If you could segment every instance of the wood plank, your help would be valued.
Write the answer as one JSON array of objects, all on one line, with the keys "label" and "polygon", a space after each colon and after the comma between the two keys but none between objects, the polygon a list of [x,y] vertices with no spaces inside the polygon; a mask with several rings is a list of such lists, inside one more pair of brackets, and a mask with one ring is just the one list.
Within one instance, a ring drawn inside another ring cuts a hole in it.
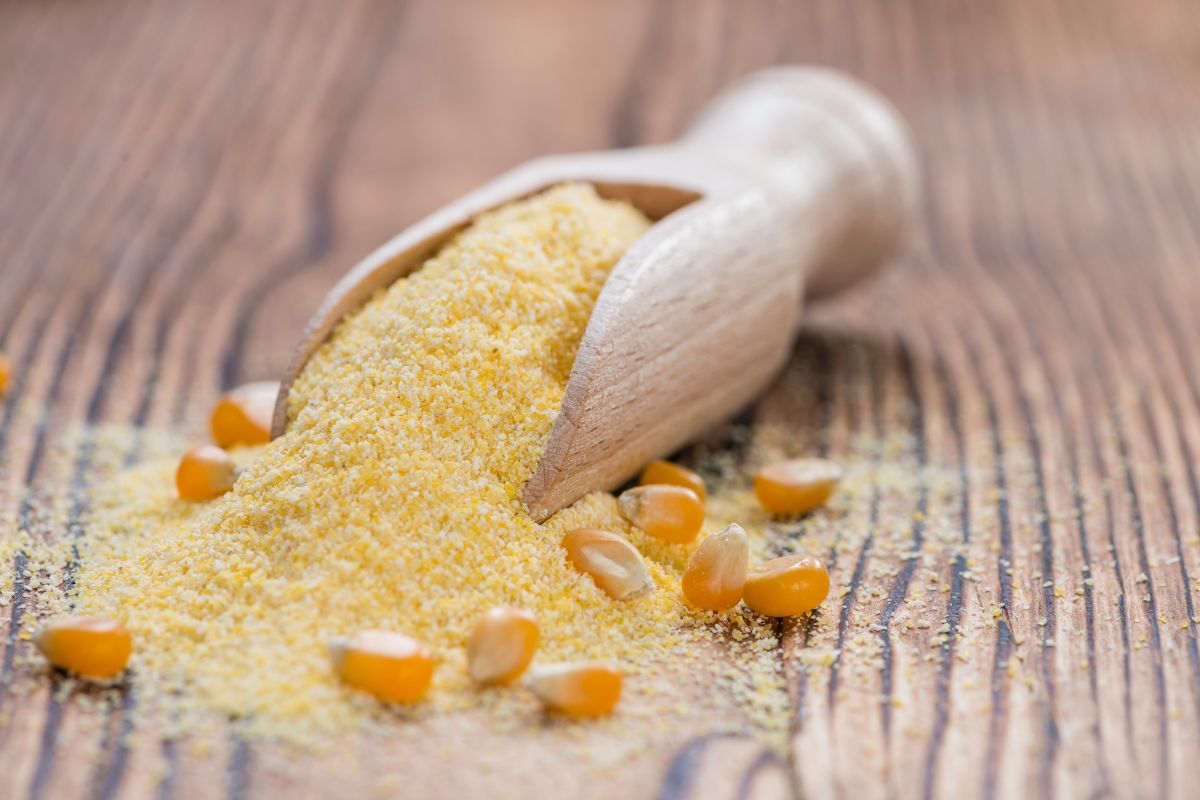
[{"label": "wood plank", "polygon": [[[512,165],[537,154],[666,140],[715,89],[750,69],[782,61],[824,62],[857,73],[892,97],[912,125],[927,172],[922,226],[903,265],[865,291],[813,312],[787,372],[743,419],[750,432],[734,456],[748,464],[774,450],[827,453],[859,471],[834,523],[779,528],[780,547],[800,535],[828,549],[836,589],[816,621],[782,626],[782,662],[795,715],[787,761],[743,738],[678,736],[609,784],[590,783],[530,737],[489,737],[482,749],[511,764],[482,778],[454,755],[455,790],[519,794],[520,779],[536,768],[573,794],[659,796],[1187,796],[1200,740],[1200,653],[1196,641],[1200,540],[1200,399],[1197,261],[1200,251],[1200,120],[1194,101],[1200,21],[1186,0],[997,3],[687,2],[564,4],[547,2],[141,3],[107,0],[87,4],[13,2],[0,8],[0,348],[16,362],[16,381],[0,407],[0,533],[23,529],[47,541],[71,535],[99,459],[136,459],[138,446],[108,454],[102,432],[75,437],[79,425],[107,422],[200,430],[204,411],[222,386],[279,373],[311,308],[345,267],[412,220]],[[3,679],[36,689],[0,694],[0,795],[15,797],[263,797],[285,792],[394,794],[396,774],[419,777],[427,789],[447,768],[444,731],[423,748],[392,739],[302,761],[274,745],[248,744],[226,732],[165,742],[156,728],[128,732],[130,694],[101,698],[34,678],[18,627],[39,605],[20,553],[4,568]],[[395,751],[425,759],[395,774]]]}]

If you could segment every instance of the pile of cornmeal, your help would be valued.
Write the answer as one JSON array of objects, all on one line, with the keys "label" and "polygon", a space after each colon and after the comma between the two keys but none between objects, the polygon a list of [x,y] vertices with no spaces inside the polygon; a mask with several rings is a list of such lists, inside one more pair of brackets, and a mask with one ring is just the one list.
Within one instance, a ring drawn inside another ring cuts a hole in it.
[{"label": "pile of cornmeal", "polygon": [[[540,661],[613,657],[649,684],[657,664],[681,663],[712,616],[688,610],[679,592],[679,575],[693,546],[665,545],[624,524],[610,494],[592,494],[540,526],[526,515],[520,498],[557,414],[580,339],[607,273],[650,222],[628,204],[600,199],[589,185],[565,185],[484,215],[411,275],[375,295],[362,309],[346,317],[310,361],[290,393],[288,433],[268,445],[236,454],[247,466],[232,492],[207,504],[175,500],[169,464],[152,464],[125,473],[95,493],[71,599],[75,612],[123,619],[136,642],[131,666],[139,691],[181,706],[251,720],[256,732],[303,739],[354,724],[378,713],[376,705],[339,683],[330,667],[326,642],[370,627],[403,632],[428,644],[439,660],[425,708],[445,710],[497,701],[470,685],[465,671],[464,642],[478,615],[497,605],[515,605],[533,612],[541,628]],[[636,600],[614,601],[566,563],[560,544],[562,532],[582,525],[625,532],[644,554],[657,588]],[[786,701],[772,657],[748,660],[737,678],[748,697],[770,694],[782,720]],[[774,643],[773,628],[749,615],[734,612],[719,623]],[[705,533],[723,526],[711,505]]]}]

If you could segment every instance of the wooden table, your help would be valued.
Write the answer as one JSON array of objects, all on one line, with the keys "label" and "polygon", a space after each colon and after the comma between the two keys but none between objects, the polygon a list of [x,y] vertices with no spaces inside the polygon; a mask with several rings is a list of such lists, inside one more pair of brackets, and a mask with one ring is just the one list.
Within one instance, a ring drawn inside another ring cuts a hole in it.
[{"label": "wooden table", "polygon": [[[1200,322],[1200,94],[1200,17],[1193,3],[1060,0],[1019,2],[494,2],[82,3],[22,0],[0,6],[0,348],[12,357],[17,378],[0,410],[0,531],[52,535],[34,512],[59,483],[87,488],[90,453],[68,453],[66,478],[52,456],[81,422],[197,428],[219,388],[279,373],[311,308],[346,266],[406,224],[510,165],[538,154],[666,140],[711,92],[743,72],[775,62],[824,62],[863,76],[893,98],[913,127],[926,167],[926,194],[917,239],[900,267],[865,291],[814,312],[788,374],[747,419],[793,433],[798,446],[844,456],[861,435],[897,441],[906,458],[951,476],[939,492],[919,485],[899,530],[867,503],[845,521],[870,533],[832,547],[836,592],[816,626],[783,626],[784,664],[794,708],[794,748],[786,762],[747,742],[687,739],[611,785],[632,796],[690,797],[795,793],[817,797],[1194,797],[1200,746],[1200,667],[1196,607],[1200,569]],[[289,778],[254,745],[232,740],[206,757],[183,756],[147,732],[127,737],[127,704],[94,709],[46,690],[0,699],[0,795],[7,797],[265,797],[304,790],[335,797],[357,784],[330,763]],[[7,681],[29,649],[14,627],[27,611],[25,582],[8,574],[3,676]],[[803,648],[825,647],[833,663],[801,670]],[[448,795],[467,787],[445,763]],[[516,783],[493,791],[523,797]],[[806,386],[814,404],[793,403]],[[603,797],[605,786],[574,786]],[[908,542],[899,555],[881,544]]]}]

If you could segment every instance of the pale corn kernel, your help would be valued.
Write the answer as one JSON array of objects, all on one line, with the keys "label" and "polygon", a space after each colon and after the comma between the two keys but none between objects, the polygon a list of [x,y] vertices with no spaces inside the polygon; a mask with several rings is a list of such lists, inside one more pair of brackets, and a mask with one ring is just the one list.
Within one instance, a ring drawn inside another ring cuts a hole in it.
[{"label": "pale corn kernel", "polygon": [[0,397],[3,397],[7,390],[11,375],[11,364],[7,357],[2,353],[0,353]]},{"label": "pale corn kernel", "polygon": [[130,634],[120,622],[111,619],[98,617],[73,617],[69,616],[49,621],[34,637],[35,645],[52,665],[87,677],[98,678],[111,678],[124,670],[132,651],[132,640]]},{"label": "pale corn kernel", "polygon": [[726,611],[736,606],[742,598],[747,573],[749,556],[749,542],[745,532],[738,524],[731,524],[723,530],[706,538],[692,555],[681,582],[682,593],[691,604],[702,609],[714,611]]},{"label": "pale corn kernel", "polygon": [[760,614],[775,617],[795,616],[811,611],[821,604],[829,593],[830,581],[828,572],[819,559],[795,555],[778,558],[756,565],[748,571],[742,599],[750,609]]},{"label": "pale corn kernel", "polygon": [[623,492],[618,499],[619,511],[626,520],[648,534],[671,543],[684,544],[693,540],[701,528],[704,520],[704,507],[696,491],[675,485],[657,484],[636,487]]},{"label": "pale corn kernel", "polygon": [[235,484],[239,471],[231,456],[223,449],[210,445],[205,445],[186,452],[181,459],[176,472],[176,489],[181,500],[201,501],[213,499],[229,491]]},{"label": "pale corn kernel", "polygon": [[679,486],[693,490],[703,503],[707,498],[707,487],[702,477],[694,471],[675,463],[663,460],[656,460],[647,465],[643,470],[639,479],[639,485],[648,485],[661,484]]},{"label": "pale corn kernel", "polygon": [[539,640],[539,629],[533,616],[524,610],[508,607],[498,607],[488,611],[480,617],[469,638],[467,648],[468,672],[473,680],[480,683],[509,684],[523,673],[532,661]]},{"label": "pale corn kernel", "polygon": [[762,468],[755,477],[754,484],[755,494],[764,509],[773,515],[796,515],[805,513],[822,505],[828,500],[843,475],[840,465],[825,459],[813,458],[803,458],[768,465]]},{"label": "pale corn kernel", "polygon": [[616,600],[628,599],[644,593],[651,587],[651,578],[640,553],[628,540],[619,535],[599,529],[579,528],[566,533],[561,541],[569,562],[575,569],[590,576],[598,587]]},{"label": "pale corn kernel", "polygon": [[611,712],[620,699],[622,678],[618,665],[608,661],[588,661],[534,666],[527,683],[529,688],[545,706],[552,710],[576,717],[588,717],[601,716]]},{"label": "pale corn kernel", "polygon": [[330,642],[328,647],[336,672],[342,681],[387,702],[410,702],[420,699],[426,692],[431,682],[434,664],[430,651],[418,641],[402,634],[369,629],[351,638],[337,638]]},{"label": "pale corn kernel", "polygon": [[234,446],[261,444],[269,441],[274,410],[280,387],[279,382],[255,382],[240,386],[223,395],[214,408],[211,417],[211,430],[214,441],[220,446],[227,449]]}]

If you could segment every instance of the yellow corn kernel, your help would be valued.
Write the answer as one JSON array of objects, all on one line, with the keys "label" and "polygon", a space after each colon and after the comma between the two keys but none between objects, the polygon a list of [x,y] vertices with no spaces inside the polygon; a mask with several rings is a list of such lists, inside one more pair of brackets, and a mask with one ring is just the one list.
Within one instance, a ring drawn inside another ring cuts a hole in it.
[{"label": "yellow corn kernel", "polygon": [[0,353],[0,398],[6,393],[11,374],[11,365],[8,359],[4,354]]},{"label": "yellow corn kernel", "polygon": [[650,535],[671,543],[687,543],[693,540],[704,522],[704,507],[696,491],[678,486],[660,484],[635,487],[622,493],[618,500],[619,511],[627,521]]},{"label": "yellow corn kernel", "polygon": [[639,479],[639,484],[646,485],[661,484],[679,486],[693,490],[703,503],[707,498],[707,489],[703,478],[696,472],[680,465],[664,460],[656,460],[647,465],[642,472]]},{"label": "yellow corn kernel", "polygon": [[125,668],[132,651],[131,635],[121,623],[111,619],[96,617],[67,617],[51,620],[34,637],[35,645],[52,665],[91,678],[109,678],[115,676]]},{"label": "yellow corn kernel", "polygon": [[796,616],[811,611],[821,604],[829,592],[830,580],[828,572],[819,559],[793,555],[774,559],[752,567],[748,572],[743,594],[744,601],[751,610],[767,616],[778,617]]},{"label": "yellow corn kernel", "polygon": [[480,683],[509,684],[524,672],[533,659],[539,637],[539,630],[535,619],[526,611],[509,607],[497,607],[483,614],[476,624],[469,638],[467,648],[468,672],[473,680]]},{"label": "yellow corn kernel", "polygon": [[577,570],[590,576],[598,587],[615,599],[620,600],[631,598],[644,593],[651,588],[651,578],[640,554],[628,540],[619,535],[599,529],[581,528],[568,531],[561,540],[569,562]]},{"label": "yellow corn kernel", "polygon": [[762,468],[755,477],[754,488],[756,496],[765,510],[776,515],[795,515],[805,513],[822,505],[827,501],[842,477],[841,467],[828,460],[816,458],[803,458],[772,464]]},{"label": "yellow corn kernel", "polygon": [[410,702],[420,699],[426,692],[431,682],[434,665],[432,654],[425,646],[413,638],[397,633],[369,629],[351,638],[335,638],[328,646],[335,670],[342,681],[387,702]]},{"label": "yellow corn kernel", "polygon": [[572,716],[581,717],[601,716],[610,713],[620,699],[622,678],[619,666],[607,661],[588,661],[536,666],[530,673],[528,687],[547,708]]},{"label": "yellow corn kernel", "polygon": [[239,471],[234,461],[226,451],[216,446],[204,445],[188,452],[182,457],[176,472],[176,486],[181,500],[201,501],[213,499],[229,491],[236,481]]},{"label": "yellow corn kernel", "polygon": [[239,445],[263,444],[269,441],[273,414],[280,387],[279,382],[256,382],[240,386],[223,395],[214,408],[211,418],[211,430],[214,441],[220,446],[227,449]]},{"label": "yellow corn kernel", "polygon": [[734,607],[742,598],[748,568],[749,544],[745,531],[738,524],[731,524],[723,530],[706,538],[692,555],[681,581],[682,591],[686,599],[693,605],[702,609],[714,611],[726,611]]}]

